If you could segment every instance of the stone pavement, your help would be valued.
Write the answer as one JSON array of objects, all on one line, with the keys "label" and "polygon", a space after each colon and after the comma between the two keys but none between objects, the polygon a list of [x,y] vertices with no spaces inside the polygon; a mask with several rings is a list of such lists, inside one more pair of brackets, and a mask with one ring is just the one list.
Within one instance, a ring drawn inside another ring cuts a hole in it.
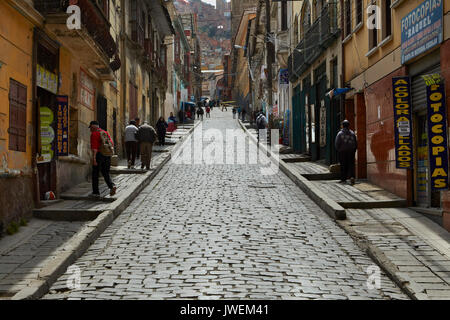
[{"label": "stone pavement", "polygon": [[[437,224],[413,210],[406,208],[406,201],[391,193],[365,181],[358,181],[354,186],[339,183],[335,180],[321,180],[312,182],[329,199],[346,208],[346,220],[336,222],[355,239],[356,243],[369,254],[410,297],[416,299],[450,299],[450,234]],[[311,174],[325,174],[329,170],[319,163],[309,162],[285,163],[286,168],[295,176],[307,176]],[[255,134],[254,130],[248,130],[249,134]]]},{"label": "stone pavement", "polygon": [[[172,160],[74,265],[81,272],[78,279],[72,270],[65,273],[50,289],[44,299],[408,299],[406,295],[381,271],[379,285],[371,286],[368,281],[376,267],[370,257],[354,243],[353,239],[281,172],[272,171],[270,175],[261,175],[261,168],[264,164],[239,163],[249,157],[244,145],[236,146],[237,158],[235,164],[212,163],[221,142],[217,137],[201,137],[206,151],[200,164],[181,164]],[[225,136],[225,129],[239,129],[238,121],[232,119],[231,111],[225,112],[215,109],[211,119],[205,119],[193,135],[195,139],[202,130],[217,129]],[[183,145],[183,153],[189,154],[189,141]],[[239,137],[246,139],[245,132],[237,130]],[[260,154],[260,160],[267,163],[267,156]]]},{"label": "stone pavement", "polygon": [[[120,213],[121,209],[132,196],[159,171],[170,156],[170,151],[174,148],[173,144],[165,147],[155,146],[152,161],[152,170],[148,172],[136,170],[126,173],[126,161],[121,161],[118,167],[112,167],[112,171],[117,172],[111,176],[118,187],[118,193],[112,198],[108,195],[109,191],[101,178],[101,191],[104,197],[102,201],[93,200],[88,197],[92,187],[89,181],[76,186],[61,195],[65,200],[60,200],[47,207],[34,211],[34,215],[40,217],[32,219],[26,227],[21,227],[18,233],[12,236],[6,236],[0,240],[0,298],[9,299],[33,286],[39,280],[53,276],[70,251],[78,253],[103,226],[108,219],[103,219],[96,223],[88,223],[104,212],[111,212],[110,216]],[[177,138],[171,140],[175,143],[188,134],[189,130],[183,129],[177,132]]]}]

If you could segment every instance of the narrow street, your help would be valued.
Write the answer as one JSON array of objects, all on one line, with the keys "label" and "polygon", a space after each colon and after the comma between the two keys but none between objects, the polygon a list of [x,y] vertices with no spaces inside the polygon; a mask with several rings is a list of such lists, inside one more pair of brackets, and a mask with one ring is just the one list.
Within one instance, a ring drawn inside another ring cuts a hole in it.
[{"label": "narrow street", "polygon": [[[45,299],[408,299],[392,281],[382,273],[379,289],[369,289],[367,268],[375,265],[372,261],[336,223],[281,172],[273,175],[261,175],[259,164],[177,164],[170,161],[150,184],[117,219],[75,264],[81,270],[81,287],[72,290],[66,287],[70,273],[64,274],[51,288]],[[211,119],[205,119],[194,134],[198,136],[200,130],[219,129],[225,137],[226,129],[238,129],[245,135],[230,111],[222,112],[215,107]],[[238,152],[241,157],[247,152],[238,147]],[[203,139],[210,143],[221,143],[210,139]]]}]

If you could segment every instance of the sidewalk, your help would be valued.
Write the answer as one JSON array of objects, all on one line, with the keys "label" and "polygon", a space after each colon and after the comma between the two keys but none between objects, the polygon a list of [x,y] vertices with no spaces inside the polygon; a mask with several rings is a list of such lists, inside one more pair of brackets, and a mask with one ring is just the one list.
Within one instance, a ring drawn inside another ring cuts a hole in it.
[{"label": "sidewalk", "polygon": [[[152,157],[151,170],[128,169],[126,160],[119,161],[119,166],[111,168],[112,178],[118,188],[115,197],[109,197],[109,190],[101,179],[101,199],[92,199],[88,197],[92,187],[89,181],[78,185],[62,194],[60,199],[53,204],[33,211],[33,218],[26,227],[21,227],[18,233],[0,239],[0,299],[36,299],[45,294],[51,285],[95,240],[131,202],[150,182],[170,159],[172,154],[192,131],[199,122],[195,124],[186,125],[172,134],[166,140],[167,146],[154,146]],[[140,161],[138,160],[135,167],[140,169]]]},{"label": "sidewalk", "polygon": [[[279,164],[281,170],[286,174],[322,208],[333,217],[336,221],[373,259],[412,299],[450,299],[450,233],[429,219],[413,210],[406,208],[406,201],[387,191],[366,181],[358,181],[354,186],[339,183],[338,178],[333,179],[333,175],[326,166],[312,162],[304,162],[303,158],[292,162],[292,157],[301,158],[296,155],[279,155],[279,160],[272,152],[271,159]],[[241,123],[242,128],[256,141],[256,130],[248,130],[245,125]]]}]

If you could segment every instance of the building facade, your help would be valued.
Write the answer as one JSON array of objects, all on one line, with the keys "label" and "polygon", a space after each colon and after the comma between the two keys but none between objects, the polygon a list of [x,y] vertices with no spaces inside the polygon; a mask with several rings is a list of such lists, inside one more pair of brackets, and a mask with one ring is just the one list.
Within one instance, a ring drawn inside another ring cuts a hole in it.
[{"label": "building facade", "polygon": [[[426,82],[423,76],[439,74],[447,99],[441,102],[448,116],[450,64],[448,54],[450,50],[450,0],[438,1],[410,0],[412,1],[342,1],[344,8],[343,16],[345,23],[343,41],[345,60],[343,71],[346,84],[354,90],[346,94],[345,113],[357,133],[359,146],[358,150],[357,175],[370,181],[408,200],[410,206],[425,208],[424,212],[433,213],[436,219],[441,221],[446,228],[450,231],[450,195],[447,189],[441,190],[432,184],[436,178],[447,179],[447,168],[437,169],[433,153],[429,153],[434,132],[427,130],[432,123]],[[404,111],[409,143],[402,139],[396,142],[397,130],[399,123],[398,112],[393,109],[399,100],[397,92],[393,91],[397,77],[404,77],[402,81],[410,82],[403,87],[407,93],[403,93],[405,103],[410,106]],[[380,12],[377,28],[370,27],[372,12],[365,9],[371,4],[378,4]],[[445,118],[439,136],[448,136],[448,123]],[[407,169],[402,168],[399,163],[408,152]],[[448,160],[448,155],[444,160],[444,168]]]}]

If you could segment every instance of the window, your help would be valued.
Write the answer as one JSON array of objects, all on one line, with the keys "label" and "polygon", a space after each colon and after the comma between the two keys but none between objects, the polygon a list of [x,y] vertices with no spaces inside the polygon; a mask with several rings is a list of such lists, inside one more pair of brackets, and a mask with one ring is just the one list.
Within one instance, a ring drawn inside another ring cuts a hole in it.
[{"label": "window", "polygon": [[346,0],[344,5],[345,9],[345,37],[349,36],[351,34],[352,30],[352,19],[351,6],[351,2],[350,0]]},{"label": "window", "polygon": [[324,4],[323,5],[324,0],[315,0],[314,7],[314,20],[318,19],[320,17],[322,9]]},{"label": "window", "polygon": [[363,22],[363,0],[356,0],[356,24],[358,25]]},{"label": "window", "polygon": [[391,0],[383,0],[382,6],[383,26],[383,34],[382,32],[383,39],[385,39],[392,35],[392,21]]},{"label": "window", "polygon": [[69,112],[69,120],[70,118],[69,125],[69,154],[78,155],[78,110],[70,105]]},{"label": "window", "polygon": [[287,12],[287,2],[288,1],[284,0],[281,3],[281,31],[284,31],[288,29]]},{"label": "window", "polygon": [[305,32],[307,32],[311,25],[311,7],[309,1],[307,0],[305,3],[305,5],[303,15],[303,28],[302,33],[304,37]]},{"label": "window", "polygon": [[8,131],[9,135],[9,150],[21,152],[26,152],[26,127],[27,95],[27,87],[20,83],[10,78],[9,105],[10,105],[9,114],[9,127]]},{"label": "window", "polygon": [[[372,27],[374,28],[369,28],[369,51],[377,47],[378,43],[378,31],[377,27]],[[373,0],[370,4],[371,5],[376,5],[376,1]],[[378,19],[377,20],[378,22]]]},{"label": "window", "polygon": [[298,15],[296,15],[294,21],[294,41],[295,45],[300,41],[299,36],[299,19]]},{"label": "window", "polygon": [[337,58],[334,58],[331,62],[331,80],[330,87],[333,88],[337,88],[338,86],[338,63]]}]

